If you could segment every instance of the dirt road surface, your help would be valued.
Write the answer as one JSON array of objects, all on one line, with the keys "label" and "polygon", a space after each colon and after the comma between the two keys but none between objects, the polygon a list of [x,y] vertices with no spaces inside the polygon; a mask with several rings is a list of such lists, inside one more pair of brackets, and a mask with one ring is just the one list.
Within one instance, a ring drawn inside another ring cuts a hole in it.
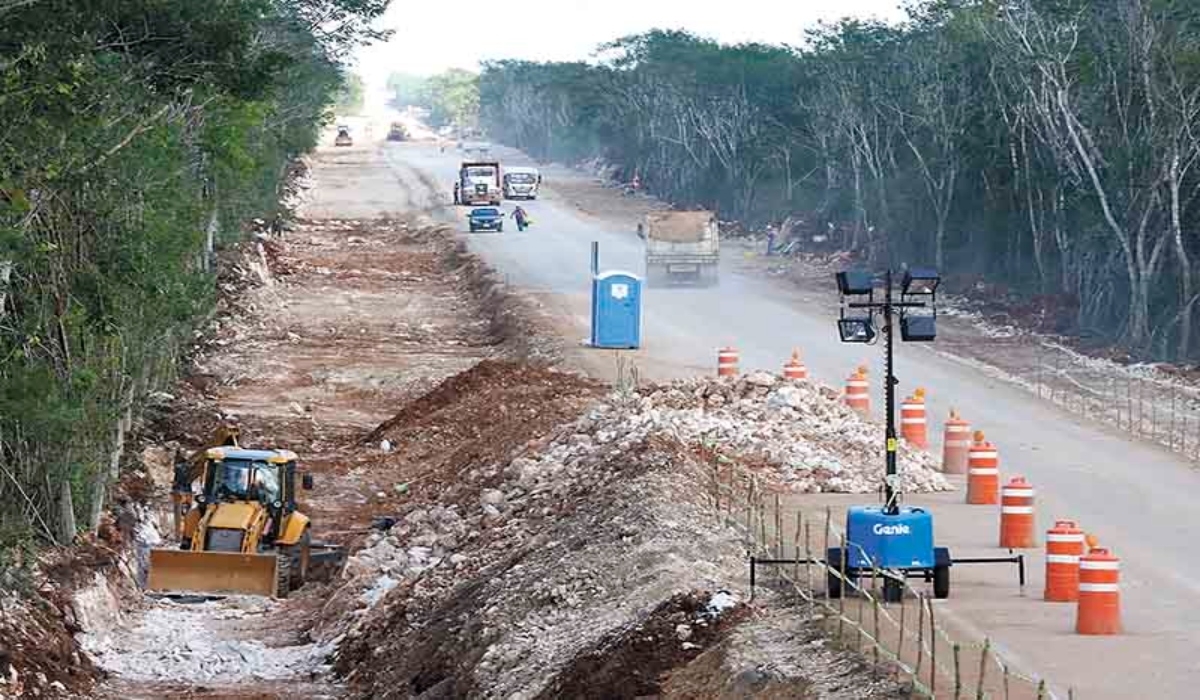
[{"label": "dirt road surface", "polygon": [[[1087,639],[1073,635],[1071,610],[1042,603],[1037,579],[1021,597],[1009,572],[957,569],[959,594],[942,604],[943,614],[992,639],[1018,670],[1050,679],[1055,693],[1065,698],[1068,686],[1082,698],[1187,697],[1200,681],[1200,611],[1193,603],[1200,590],[1200,559],[1192,556],[1200,512],[1192,506],[1199,477],[1182,459],[1154,446],[1130,440],[1098,424],[1076,418],[933,347],[901,346],[896,364],[902,392],[921,386],[928,388],[932,434],[953,405],[1000,446],[1004,475],[1023,474],[1037,487],[1040,527],[1057,518],[1074,518],[1121,557],[1125,636]],[[465,209],[434,208],[437,201],[447,204],[459,155],[428,143],[384,144],[358,157],[383,160],[396,177],[355,183],[352,193],[357,203],[382,214],[411,201],[459,226],[471,247],[511,282],[560,314],[566,337],[583,338],[588,334],[589,245],[599,241],[601,268],[642,273],[642,244],[632,231],[638,209],[613,191],[604,192],[562,169],[548,169],[543,198],[524,205],[536,223],[524,233],[465,235]],[[645,376],[660,379],[713,371],[717,348],[730,344],[741,351],[743,368],[779,369],[793,347],[800,347],[814,377],[837,387],[857,364],[868,363],[877,379],[883,371],[879,349],[838,344],[832,312],[833,289],[826,295],[795,291],[774,280],[738,272],[738,250],[725,250],[720,287],[644,291],[643,349],[631,354]],[[964,506],[943,498],[936,503],[938,537],[966,553],[995,553],[996,509]],[[612,366],[611,353],[577,350],[579,362],[600,372]],[[495,148],[504,163],[530,163],[514,150]],[[1040,554],[1031,551],[1031,571],[1041,568]],[[882,404],[877,380],[874,406]]]}]

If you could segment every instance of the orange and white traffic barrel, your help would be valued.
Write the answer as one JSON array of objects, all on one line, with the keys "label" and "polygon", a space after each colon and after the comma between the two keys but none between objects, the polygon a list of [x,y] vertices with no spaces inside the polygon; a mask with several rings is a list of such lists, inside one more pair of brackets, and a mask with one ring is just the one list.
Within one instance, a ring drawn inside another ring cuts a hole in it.
[{"label": "orange and white traffic barrel", "polygon": [[726,347],[719,350],[718,355],[718,377],[738,376],[739,372],[739,352],[734,348],[730,347]]},{"label": "orange and white traffic barrel", "polygon": [[1034,503],[1035,489],[1021,476],[1015,476],[1001,488],[1001,509],[999,546],[1003,548],[1012,548],[1019,549],[1036,547],[1036,539],[1034,529]]},{"label": "orange and white traffic barrel", "polygon": [[976,505],[995,505],[999,503],[999,459],[997,447],[986,441],[983,431],[977,431],[974,435],[974,442],[969,449],[968,460],[968,477],[966,503]]},{"label": "orange and white traffic barrel", "polygon": [[949,474],[967,474],[969,451],[971,444],[970,434],[971,430],[970,423],[961,418],[957,411],[951,409],[950,416],[944,427],[942,472]]},{"label": "orange and white traffic barrel", "polygon": [[1069,602],[1077,600],[1079,591],[1079,569],[1080,559],[1084,552],[1085,534],[1072,520],[1059,520],[1046,532],[1045,561],[1045,577],[1044,600],[1056,602]]},{"label": "orange and white traffic barrel", "polygon": [[1121,632],[1119,580],[1119,560],[1105,548],[1093,548],[1079,561],[1079,582],[1076,633],[1087,635],[1115,635]]},{"label": "orange and white traffic barrel", "polygon": [[784,379],[803,380],[808,378],[808,371],[800,357],[800,351],[797,349],[793,351],[790,360],[784,365]]},{"label": "orange and white traffic barrel", "polygon": [[869,383],[867,379],[867,366],[860,366],[846,379],[845,398],[846,405],[864,416],[869,414],[870,406]]},{"label": "orange and white traffic barrel", "polygon": [[901,405],[901,434],[905,441],[914,446],[923,449],[928,449],[926,409],[924,388],[917,388],[913,395],[903,401]]}]

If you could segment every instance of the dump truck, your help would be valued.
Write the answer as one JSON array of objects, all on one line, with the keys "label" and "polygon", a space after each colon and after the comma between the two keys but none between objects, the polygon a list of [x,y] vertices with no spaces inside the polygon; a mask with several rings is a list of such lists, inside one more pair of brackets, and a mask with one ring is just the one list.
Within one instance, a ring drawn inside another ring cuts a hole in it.
[{"label": "dump truck", "polygon": [[458,181],[454,184],[454,204],[471,206],[478,205],[500,205],[502,200],[500,163],[495,161],[465,161],[460,165]]},{"label": "dump truck", "polygon": [[639,235],[645,239],[645,259],[646,281],[648,286],[664,286],[678,284],[709,286],[716,285],[719,280],[719,233],[717,217],[713,212],[700,210],[651,212],[639,228]]},{"label": "dump truck", "polygon": [[299,474],[296,453],[280,449],[249,449],[239,446],[237,428],[221,427],[210,445],[176,465],[172,494],[174,525],[179,541],[178,548],[159,548],[151,550],[147,586],[149,591],[180,593],[235,593],[284,597],[304,584],[315,561],[338,562],[342,556],[340,548],[312,542],[309,518],[297,509],[297,475],[304,490],[313,488],[312,474]]}]

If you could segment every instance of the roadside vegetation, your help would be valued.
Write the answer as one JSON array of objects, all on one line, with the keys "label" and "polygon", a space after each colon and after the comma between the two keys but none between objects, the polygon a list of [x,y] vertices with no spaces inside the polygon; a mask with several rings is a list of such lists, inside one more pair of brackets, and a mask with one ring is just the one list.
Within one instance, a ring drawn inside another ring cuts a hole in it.
[{"label": "roadside vegetation", "polygon": [[242,237],[247,219],[273,216],[291,162],[314,145],[330,104],[344,93],[341,60],[355,44],[375,37],[368,24],[384,10],[388,0],[237,0],[215,3],[186,0],[0,0],[0,573],[18,558],[17,551],[42,543],[69,544],[78,531],[95,528],[119,469],[124,437],[146,396],[172,376],[175,360],[192,345],[192,333],[214,304],[215,252]]},{"label": "roadside vegetation", "polygon": [[901,26],[848,21],[810,31],[800,48],[752,44],[726,47],[682,32],[658,31],[617,40],[601,48],[599,64],[502,61],[486,65],[480,80],[481,120],[496,138],[541,158],[575,162],[598,159],[619,167],[626,182],[636,174],[650,191],[673,202],[719,208],[723,216],[755,223],[790,221],[807,242],[824,237],[824,248],[856,251],[872,263],[936,263],[962,288],[985,278],[996,295],[1016,292],[1046,312],[1046,328],[1118,343],[1143,356],[1184,361],[1200,360],[1197,327],[1200,196],[1200,5],[1190,0],[940,0],[918,4]]}]

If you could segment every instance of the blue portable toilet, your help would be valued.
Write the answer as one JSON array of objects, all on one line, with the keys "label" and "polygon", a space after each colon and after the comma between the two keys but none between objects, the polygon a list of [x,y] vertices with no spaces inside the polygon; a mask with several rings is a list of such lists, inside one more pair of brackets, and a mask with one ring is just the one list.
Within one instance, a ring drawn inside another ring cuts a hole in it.
[{"label": "blue portable toilet", "polygon": [[641,297],[641,279],[631,273],[613,270],[593,275],[592,294],[592,322],[591,345],[598,348],[637,349],[640,345]]}]

